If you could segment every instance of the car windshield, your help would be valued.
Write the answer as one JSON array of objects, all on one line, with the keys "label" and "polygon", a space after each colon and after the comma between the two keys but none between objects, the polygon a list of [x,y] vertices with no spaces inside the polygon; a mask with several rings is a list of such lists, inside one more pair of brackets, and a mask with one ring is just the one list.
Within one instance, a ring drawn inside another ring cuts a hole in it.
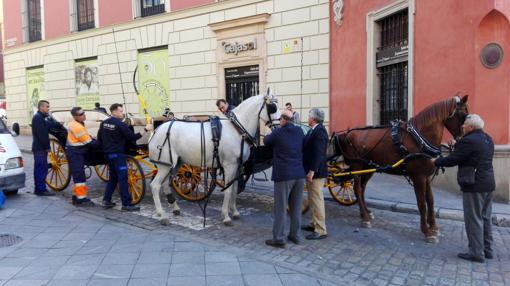
[{"label": "car windshield", "polygon": [[10,133],[3,120],[0,120],[0,134],[10,134]]}]

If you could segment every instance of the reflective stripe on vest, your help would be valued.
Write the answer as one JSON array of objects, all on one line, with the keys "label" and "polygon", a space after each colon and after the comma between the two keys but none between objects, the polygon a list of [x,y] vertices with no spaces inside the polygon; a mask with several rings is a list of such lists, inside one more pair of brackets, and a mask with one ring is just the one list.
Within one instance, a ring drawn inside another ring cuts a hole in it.
[{"label": "reflective stripe on vest", "polygon": [[69,127],[68,128],[69,130],[67,140],[67,144],[70,146],[83,146],[91,142],[92,140],[90,136],[85,128],[85,126],[78,122],[74,120],[69,123]]}]

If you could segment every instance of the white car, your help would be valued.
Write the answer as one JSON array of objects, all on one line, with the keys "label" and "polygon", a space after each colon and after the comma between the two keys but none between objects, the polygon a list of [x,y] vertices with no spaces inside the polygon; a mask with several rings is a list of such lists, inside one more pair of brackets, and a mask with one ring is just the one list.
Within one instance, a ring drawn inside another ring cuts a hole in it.
[{"label": "white car", "polygon": [[0,190],[3,190],[5,194],[13,193],[17,193],[19,188],[25,188],[25,174],[23,166],[23,160],[21,152],[16,143],[13,137],[17,133],[11,133],[6,126],[4,121],[0,119]]}]

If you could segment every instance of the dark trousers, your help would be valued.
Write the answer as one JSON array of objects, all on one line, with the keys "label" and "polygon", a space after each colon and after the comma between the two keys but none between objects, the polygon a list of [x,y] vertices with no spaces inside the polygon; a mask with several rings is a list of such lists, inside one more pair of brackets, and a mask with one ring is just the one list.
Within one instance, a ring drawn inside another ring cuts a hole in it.
[{"label": "dark trousers", "polygon": [[287,205],[289,209],[290,219],[290,227],[289,236],[299,239],[300,235],[301,215],[301,207],[303,195],[303,191],[305,180],[303,179],[297,179],[295,180],[291,180],[274,183],[274,212],[273,235],[273,240],[283,241],[285,238],[284,234],[287,216]]},{"label": "dark trousers", "polygon": [[66,149],[66,153],[68,160],[74,183],[86,183],[85,168],[85,158],[87,151],[86,147],[76,147],[68,146]]},{"label": "dark trousers", "polygon": [[111,202],[113,192],[118,184],[120,189],[122,204],[124,206],[132,206],[132,199],[130,194],[128,190],[128,171],[125,154],[119,153],[109,153],[104,155],[109,168],[109,179],[104,197],[105,201]]},{"label": "dark trousers", "polygon": [[469,244],[469,251],[471,255],[480,258],[484,258],[484,253],[493,254],[493,248],[492,250],[493,240],[491,224],[492,208],[492,201],[493,193],[491,192],[478,193],[464,192],[463,195],[463,201],[464,217],[466,232]]},{"label": "dark trousers", "polygon": [[48,172],[48,163],[47,159],[48,153],[45,151],[37,151],[33,153],[34,157],[34,181],[35,185],[34,192],[35,193],[45,192],[47,190],[46,188],[46,184],[45,180],[47,176]]}]

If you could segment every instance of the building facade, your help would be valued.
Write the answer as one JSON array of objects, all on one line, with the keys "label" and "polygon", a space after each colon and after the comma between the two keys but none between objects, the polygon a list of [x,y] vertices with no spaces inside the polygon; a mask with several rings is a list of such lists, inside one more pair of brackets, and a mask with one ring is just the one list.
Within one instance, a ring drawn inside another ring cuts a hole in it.
[{"label": "building facade", "polygon": [[270,86],[279,99],[280,108],[287,102],[306,115],[310,106],[323,108],[328,115],[329,97],[329,2],[325,0],[294,1],[290,0],[232,0],[226,1],[198,0],[5,0],[5,80],[10,122],[17,122],[26,127],[34,110],[34,104],[41,99],[49,99],[53,110],[69,109],[77,104],[89,109],[95,101],[106,107],[115,102],[126,103],[128,112],[140,115],[141,109],[135,88],[141,93],[152,116],[161,115],[167,107],[179,117],[192,114],[212,114],[216,112],[215,100],[223,98],[236,105],[248,96],[264,92]]},{"label": "building facade", "polygon": [[[480,114],[485,120],[485,130],[493,137],[496,144],[495,165],[497,181],[496,198],[508,202],[510,197],[509,173],[510,159],[510,53],[510,0],[465,0],[461,1],[421,0],[333,0],[331,8],[331,53],[330,94],[331,130],[343,130],[353,126],[387,124],[391,119],[398,118],[406,120],[430,104],[448,98],[459,92],[469,95],[469,112]],[[455,170],[448,170],[446,176],[438,176],[434,182],[439,185],[458,190],[455,177]]]}]

